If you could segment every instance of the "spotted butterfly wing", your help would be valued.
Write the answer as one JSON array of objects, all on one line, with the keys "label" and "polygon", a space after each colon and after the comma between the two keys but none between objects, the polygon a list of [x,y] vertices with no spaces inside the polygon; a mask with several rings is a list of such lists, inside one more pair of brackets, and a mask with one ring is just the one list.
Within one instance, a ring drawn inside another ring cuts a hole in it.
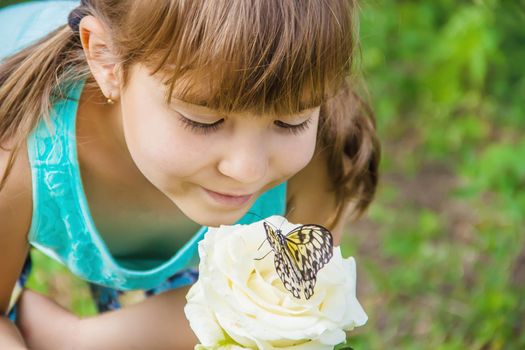
[{"label": "spotted butterfly wing", "polygon": [[293,262],[288,254],[283,253],[282,247],[280,252],[274,254],[274,264],[277,272],[285,288],[293,294],[297,298],[301,298],[302,282],[301,276],[301,272],[297,268]]},{"label": "spotted butterfly wing", "polygon": [[285,236],[286,247],[295,260],[298,266],[303,266],[302,273],[303,280],[308,280],[315,279],[318,271],[330,260],[333,255],[333,238],[329,230],[319,225],[308,224],[297,227]]},{"label": "spotted butterfly wing", "polygon": [[285,236],[278,230],[273,230],[265,221],[264,223],[267,238],[274,252],[274,263],[278,274],[286,289],[290,291],[296,298],[300,298],[300,293],[302,290],[307,300],[313,295],[317,272],[329,261],[333,253],[333,241],[331,233],[324,227],[317,225],[303,225],[298,227]]},{"label": "spotted butterfly wing", "polygon": [[279,234],[265,222],[263,223],[266,233],[267,239],[274,253],[274,265],[279,276],[285,288],[293,294],[296,298],[300,298],[301,284],[301,278],[302,276],[300,272],[295,266],[289,255],[284,252],[284,246],[282,243],[282,235]]}]

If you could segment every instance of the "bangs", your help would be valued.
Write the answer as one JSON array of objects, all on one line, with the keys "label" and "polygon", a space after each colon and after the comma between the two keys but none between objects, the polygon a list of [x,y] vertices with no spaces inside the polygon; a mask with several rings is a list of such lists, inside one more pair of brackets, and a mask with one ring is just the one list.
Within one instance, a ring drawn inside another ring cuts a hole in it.
[{"label": "bangs", "polygon": [[[178,1],[156,0],[154,6],[140,6],[141,1],[134,2],[134,10],[146,19],[160,23],[145,25],[150,28],[160,28],[148,39],[144,37],[143,57],[137,58],[149,66],[154,74],[160,74],[167,88],[166,99],[168,103],[174,98],[213,109],[224,113],[248,111],[258,114],[292,114],[318,106],[337,91],[350,71],[353,46],[352,1],[324,1],[242,0],[202,0]],[[156,8],[155,13],[145,14],[146,9]]]}]

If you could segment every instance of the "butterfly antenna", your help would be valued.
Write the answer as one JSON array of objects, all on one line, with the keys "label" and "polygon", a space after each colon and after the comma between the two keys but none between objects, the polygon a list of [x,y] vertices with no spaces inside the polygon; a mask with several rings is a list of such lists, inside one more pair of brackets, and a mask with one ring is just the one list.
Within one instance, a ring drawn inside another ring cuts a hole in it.
[{"label": "butterfly antenna", "polygon": [[260,258],[254,258],[254,260],[261,260],[265,258],[266,256],[272,252],[272,250],[270,250],[267,254]]},{"label": "butterfly antenna", "polygon": [[281,226],[279,229],[281,228],[284,223],[287,219],[287,216],[291,214],[294,211],[295,207],[295,206],[291,208],[290,211],[285,214],[285,217],[280,226]]},{"label": "butterfly antenna", "polygon": [[283,218],[283,220],[280,225],[278,230],[281,231],[282,226],[287,219],[285,218]]},{"label": "butterfly antenna", "polygon": [[246,212],[248,213],[255,216],[259,218],[268,224],[272,226],[273,226],[273,228],[277,229],[277,227],[270,222],[266,220],[266,219],[257,214],[253,212],[249,211],[250,212]]},{"label": "butterfly antenna", "polygon": [[257,251],[259,251],[263,245],[267,240],[266,238],[264,241],[263,239],[263,241],[258,248]]},{"label": "butterfly antenna", "polygon": [[282,226],[287,219],[286,216],[291,214],[295,208],[296,207],[292,207],[289,212],[286,213],[284,218],[283,219],[283,220],[280,225],[278,230],[280,231],[282,227]]},{"label": "butterfly antenna", "polygon": [[256,213],[251,211],[248,211],[247,214],[252,214],[250,215],[256,216],[256,217],[261,219],[263,220],[265,219]]},{"label": "butterfly antenna", "polygon": [[295,207],[293,207],[289,210],[291,211],[288,211],[285,215],[285,217],[289,215],[294,211]]}]

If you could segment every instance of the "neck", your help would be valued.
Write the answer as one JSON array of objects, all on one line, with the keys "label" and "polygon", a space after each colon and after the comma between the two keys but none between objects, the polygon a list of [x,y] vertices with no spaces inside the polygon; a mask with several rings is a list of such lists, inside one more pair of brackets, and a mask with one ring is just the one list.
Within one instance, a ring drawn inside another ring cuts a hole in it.
[{"label": "neck", "polygon": [[78,127],[83,127],[91,139],[85,142],[101,142],[115,150],[121,152],[128,152],[123,132],[122,119],[119,103],[108,104],[103,94],[98,90],[95,91],[86,87],[81,95],[77,115],[77,119]]},{"label": "neck", "polygon": [[91,171],[96,171],[102,177],[108,179],[119,179],[124,182],[135,183],[143,178],[132,159],[125,141],[120,110],[118,102],[112,105],[107,104],[105,97],[98,91],[85,88],[81,95],[78,107],[76,124],[78,157]]}]

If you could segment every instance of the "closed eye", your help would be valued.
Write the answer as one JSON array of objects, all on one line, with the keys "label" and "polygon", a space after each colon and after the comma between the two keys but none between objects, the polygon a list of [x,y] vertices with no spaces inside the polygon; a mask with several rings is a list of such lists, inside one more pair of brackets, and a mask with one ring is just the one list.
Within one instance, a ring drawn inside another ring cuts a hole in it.
[{"label": "closed eye", "polygon": [[274,121],[274,124],[280,128],[284,129],[287,132],[293,133],[295,135],[299,134],[309,128],[309,124],[310,124],[312,120],[312,116],[310,118],[303,122],[299,124],[289,124],[279,120]]},{"label": "closed eye", "polygon": [[[185,117],[181,114],[177,113],[180,121],[185,129],[189,129],[192,131],[203,134],[207,134],[218,130],[225,120],[224,118],[220,119],[213,123],[202,123]],[[280,120],[275,120],[273,124],[285,132],[297,135],[308,129],[312,119],[311,117],[300,124],[292,124],[286,123]]]},{"label": "closed eye", "polygon": [[197,122],[193,120],[187,118],[179,114],[179,119],[182,123],[184,128],[186,129],[190,129],[192,131],[204,134],[208,134],[209,133],[217,130],[224,121],[224,118],[221,119],[213,123],[205,123]]}]

